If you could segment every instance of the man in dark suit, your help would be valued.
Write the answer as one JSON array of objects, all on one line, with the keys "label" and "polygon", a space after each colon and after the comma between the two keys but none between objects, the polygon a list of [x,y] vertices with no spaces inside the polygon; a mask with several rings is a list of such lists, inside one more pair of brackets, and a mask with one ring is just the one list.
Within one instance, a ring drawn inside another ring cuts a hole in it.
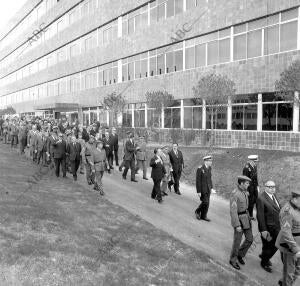
[{"label": "man in dark suit", "polygon": [[113,153],[113,156],[112,161],[114,157],[116,164],[116,166],[119,166],[118,157],[118,146],[119,148],[118,141],[118,135],[116,133],[116,129],[114,126],[112,129],[111,139],[110,143],[111,141],[111,149]]},{"label": "man in dark suit", "polygon": [[213,187],[212,183],[211,174],[212,156],[205,156],[203,159],[204,162],[202,166],[197,169],[196,176],[196,187],[197,193],[199,196],[201,203],[197,209],[196,209],[195,213],[198,220],[202,219],[206,221],[210,221],[211,220],[207,218],[207,215],[209,207],[210,199],[210,195]]},{"label": "man in dark suit", "polygon": [[55,173],[57,177],[59,177],[60,167],[61,165],[62,169],[64,179],[66,176],[66,143],[64,139],[63,138],[63,134],[61,133],[59,133],[58,138],[57,140],[56,138],[52,144],[53,148],[53,156],[55,164]]},{"label": "man in dark suit", "polygon": [[154,184],[152,191],[151,198],[153,199],[157,199],[159,203],[162,203],[162,197],[160,185],[162,180],[166,173],[166,171],[163,162],[161,158],[161,153],[162,153],[161,149],[155,149],[154,152],[154,156],[150,161],[150,167],[152,167],[151,176],[153,180]]},{"label": "man in dark suit", "polygon": [[79,142],[77,142],[76,137],[75,135],[72,135],[71,140],[71,144],[70,142],[67,146],[67,153],[69,156],[69,158],[71,166],[71,172],[73,175],[74,181],[77,181],[77,171],[79,167],[80,163],[81,151],[81,146]]},{"label": "man in dark suit", "polygon": [[112,172],[109,170],[113,169],[113,153],[111,141],[111,137],[108,129],[105,129],[105,133],[103,139],[102,138],[103,143],[103,147],[104,147],[106,153],[106,157],[108,161],[109,167],[108,173]]},{"label": "man in dark suit", "polygon": [[124,149],[124,153],[125,169],[124,169],[122,177],[126,180],[127,173],[129,168],[131,169],[131,181],[136,182],[138,181],[135,178],[135,154],[139,147],[136,147],[136,146],[133,139],[134,137],[133,133],[130,133],[129,135],[129,139],[126,141]]},{"label": "man in dark suit", "polygon": [[249,195],[249,204],[248,209],[251,219],[255,220],[253,216],[253,211],[258,195],[258,184],[257,173],[258,155],[248,155],[248,160],[246,164],[243,169],[243,175],[248,177],[252,180],[248,189]]},{"label": "man in dark suit", "polygon": [[58,140],[58,126],[53,126],[52,129],[50,136],[48,138],[46,143],[47,147],[47,151],[48,161],[50,161],[50,168],[52,168],[52,170],[55,166],[55,163],[53,149],[54,151],[54,145],[53,145],[56,140]]},{"label": "man in dark suit", "polygon": [[40,131],[42,132],[39,132],[36,138],[36,145],[35,145],[37,152],[37,164],[40,164],[41,160],[43,162],[41,163],[44,167],[46,164],[46,154],[47,148],[46,143],[47,137],[46,139],[45,131],[43,130]]},{"label": "man in dark suit", "polygon": [[261,194],[259,196],[256,203],[257,205],[257,214],[258,228],[261,234],[262,244],[262,252],[260,256],[261,260],[261,264],[262,268],[268,272],[272,272],[271,264],[270,260],[276,252],[277,248],[275,244],[278,234],[280,230],[280,224],[279,215],[281,206],[275,194],[275,184],[272,180],[265,183],[265,191]]},{"label": "man in dark suit", "polygon": [[177,143],[173,143],[173,149],[169,152],[170,162],[172,166],[172,170],[174,179],[174,189],[176,194],[181,195],[179,188],[179,183],[182,171],[184,167],[184,162],[182,153],[179,149],[178,151],[178,145]]}]

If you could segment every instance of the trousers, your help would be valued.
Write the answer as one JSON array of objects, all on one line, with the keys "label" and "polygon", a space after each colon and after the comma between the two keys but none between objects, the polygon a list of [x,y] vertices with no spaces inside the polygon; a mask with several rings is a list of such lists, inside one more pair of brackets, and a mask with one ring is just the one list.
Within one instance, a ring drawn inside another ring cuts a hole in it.
[{"label": "trousers", "polygon": [[198,207],[195,212],[200,215],[202,219],[207,218],[208,208],[209,210],[210,198],[210,193],[206,193],[208,194],[201,194],[201,202],[199,206]]},{"label": "trousers", "polygon": [[[251,227],[248,229],[244,230],[244,229],[240,232],[238,232],[235,228],[234,231],[234,236],[232,248],[230,257],[230,261],[234,263],[238,262],[237,261],[237,257],[245,257],[247,252],[251,246],[253,242],[253,238],[252,227]],[[241,246],[241,244],[243,233],[245,237],[245,239]]]},{"label": "trousers", "polygon": [[300,275],[300,258],[296,259],[295,255],[292,255],[287,253],[283,253],[283,276],[282,280],[283,286],[289,286],[296,285],[295,282]]}]

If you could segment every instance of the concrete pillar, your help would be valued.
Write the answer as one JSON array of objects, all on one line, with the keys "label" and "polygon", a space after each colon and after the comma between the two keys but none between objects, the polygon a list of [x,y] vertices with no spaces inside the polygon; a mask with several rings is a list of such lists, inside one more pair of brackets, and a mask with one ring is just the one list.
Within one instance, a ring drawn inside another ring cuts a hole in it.
[{"label": "concrete pillar", "polygon": [[134,117],[134,104],[131,105],[132,115],[132,128],[136,127],[135,126]]},{"label": "concrete pillar", "polygon": [[205,130],[206,130],[206,104],[204,99],[203,98],[202,109],[202,129]]},{"label": "concrete pillar", "polygon": [[228,99],[227,115],[227,130],[231,130],[232,122],[232,101],[230,96]]},{"label": "concrete pillar", "polygon": [[117,34],[118,38],[122,37],[122,16],[121,16],[119,17],[118,18],[117,24],[118,28],[118,36]]},{"label": "concrete pillar", "polygon": [[145,104],[145,126],[147,129],[148,125],[148,119],[147,108],[147,104]]},{"label": "concrete pillar", "polygon": [[109,120],[109,111],[108,110],[104,111],[106,112],[106,121],[108,127],[110,123]]},{"label": "concrete pillar", "polygon": [[180,112],[180,128],[184,128],[184,107],[183,100],[179,100],[181,101]]},{"label": "concrete pillar", "polygon": [[298,132],[299,130],[299,92],[295,91],[294,96],[293,113],[293,132]]},{"label": "concrete pillar", "polygon": [[260,94],[262,93],[258,94],[258,102],[257,119],[257,131],[262,131],[262,128],[263,114],[262,97],[262,94]]},{"label": "concrete pillar", "polygon": [[164,108],[163,106],[161,113],[161,128],[164,128],[165,123],[164,122]]},{"label": "concrete pillar", "polygon": [[118,66],[118,80],[117,78],[118,83],[121,83],[122,81],[122,60],[118,60],[117,64]]}]

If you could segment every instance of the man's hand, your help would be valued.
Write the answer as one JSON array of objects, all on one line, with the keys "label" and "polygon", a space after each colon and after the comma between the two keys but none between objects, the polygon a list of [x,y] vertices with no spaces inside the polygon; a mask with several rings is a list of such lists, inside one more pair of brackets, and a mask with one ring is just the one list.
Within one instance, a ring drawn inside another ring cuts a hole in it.
[{"label": "man's hand", "polygon": [[154,163],[159,163],[161,161],[158,159],[154,161],[156,162]]},{"label": "man's hand", "polygon": [[211,193],[215,194],[216,192],[216,190],[212,188],[211,191]]},{"label": "man's hand", "polygon": [[261,231],[261,236],[266,240],[268,240],[268,238],[270,235],[271,234],[267,231],[263,231],[262,233]]},{"label": "man's hand", "polygon": [[237,227],[236,228],[237,232],[241,232],[242,230],[243,229],[239,226]]},{"label": "man's hand", "polygon": [[95,173],[95,170],[93,168],[92,173]]},{"label": "man's hand", "polygon": [[296,256],[297,260],[298,259],[300,258],[300,251],[298,252],[297,252],[295,256]]}]

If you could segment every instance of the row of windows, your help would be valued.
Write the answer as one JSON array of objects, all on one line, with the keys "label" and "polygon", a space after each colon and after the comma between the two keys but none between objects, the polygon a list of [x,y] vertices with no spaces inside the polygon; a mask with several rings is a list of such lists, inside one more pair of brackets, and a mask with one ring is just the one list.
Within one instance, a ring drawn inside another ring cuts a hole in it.
[{"label": "row of windows", "polygon": [[[202,129],[203,112],[206,112],[205,121],[205,128],[211,129],[211,107],[201,105],[190,105],[196,101],[189,99],[183,99],[183,115],[180,106],[180,101],[176,101],[173,107],[164,108],[164,112],[159,114],[152,108],[145,108],[145,104],[141,103],[135,104],[129,104],[123,112],[122,120],[124,126],[131,127],[134,125],[134,127],[152,127],[177,128],[181,128],[181,117],[183,117],[183,127],[189,129]],[[263,94],[262,113],[262,130],[267,131],[273,130],[280,131],[289,131],[293,130],[293,107],[291,102],[276,102],[273,94]],[[257,130],[258,124],[258,103],[253,104],[241,104],[237,101],[233,103],[231,115],[232,120],[231,130]],[[227,129],[227,118],[228,114],[227,105],[222,108],[214,115],[214,129]],[[107,117],[103,110],[94,108],[92,111],[84,111],[84,124],[88,125],[97,120],[97,113],[100,112],[101,122],[107,122]],[[273,102],[266,102],[270,97],[272,98]],[[246,94],[240,97],[249,97]],[[109,118],[113,115],[109,113]],[[147,123],[146,120],[146,112],[147,114]],[[251,97],[254,95],[248,95]]]},{"label": "row of windows", "polygon": [[0,97],[0,106],[8,106],[8,105],[31,100],[35,101],[45,97],[57,96],[77,92],[83,90],[94,88],[101,86],[109,85],[117,82],[117,62],[112,63],[108,64],[97,67],[65,77],[46,83],[30,88],[25,89],[5,96]]},{"label": "row of windows", "polygon": [[[158,21],[175,15],[184,11],[200,5],[200,0],[186,1],[186,7],[184,7],[184,0],[155,0],[130,13],[123,16],[122,19],[122,25],[119,32],[116,20],[114,25],[109,24],[104,26],[100,31],[101,35],[99,36],[97,45],[105,45],[118,37],[118,34],[124,36],[129,35]],[[24,44],[0,62],[0,67],[3,68],[15,61],[16,56],[22,55],[56,35],[69,26],[76,22],[83,17],[91,13],[94,13],[95,9],[101,5],[97,2],[101,0],[84,0],[81,4],[76,6],[66,14],[61,17],[38,34],[38,36],[31,41]]]},{"label": "row of windows", "polygon": [[60,1],[58,0],[44,0],[36,6],[21,22],[19,22],[17,26],[3,38],[0,42],[0,50],[7,46],[19,36],[36,21],[37,21],[57,3]]},{"label": "row of windows", "polygon": [[[229,28],[172,45],[168,47],[150,51],[136,56],[127,58],[122,60],[122,81],[137,79],[173,72],[205,66],[250,58],[297,49],[298,29],[298,8],[265,18]],[[117,25],[115,21],[107,27],[99,29],[89,34],[30,64],[0,80],[0,86],[10,84],[34,73],[50,67],[56,64],[70,59],[97,47],[98,44],[106,44],[113,40],[117,35]]]}]

